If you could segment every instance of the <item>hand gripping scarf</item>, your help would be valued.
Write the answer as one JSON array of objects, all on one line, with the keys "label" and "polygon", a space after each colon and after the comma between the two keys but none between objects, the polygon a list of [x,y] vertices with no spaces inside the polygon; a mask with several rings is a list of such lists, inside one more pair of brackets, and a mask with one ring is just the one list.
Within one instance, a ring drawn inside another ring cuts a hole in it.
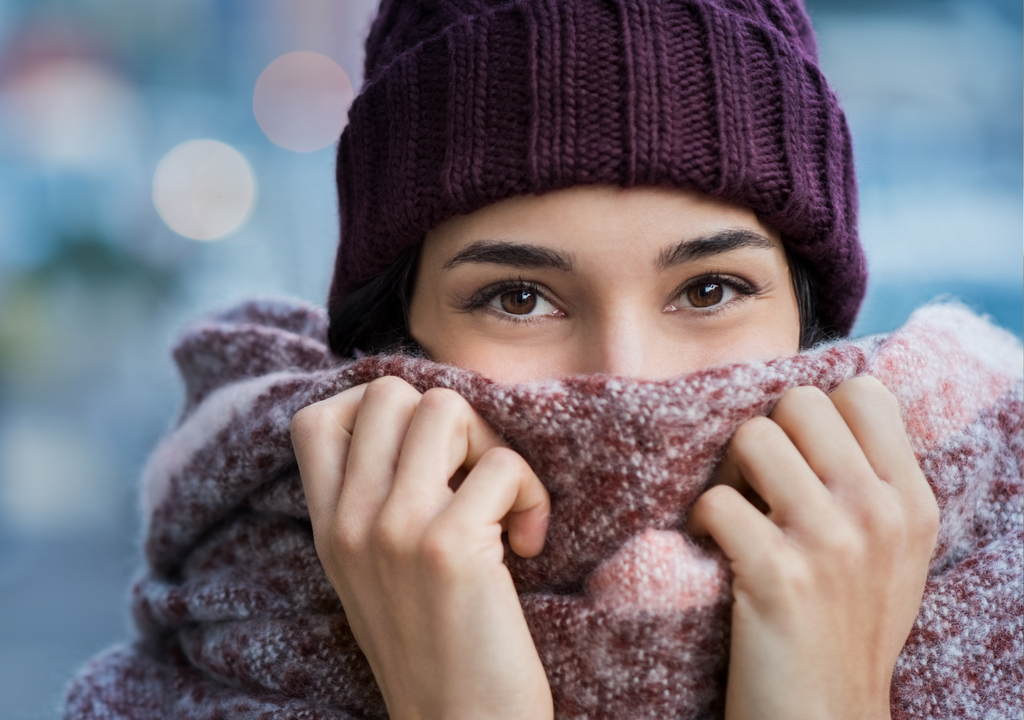
[{"label": "hand gripping scarf", "polygon": [[519,385],[500,385],[467,371],[407,357],[370,357],[339,366],[325,347],[326,317],[314,307],[263,301],[211,317],[186,330],[174,352],[187,386],[181,423],[156,449],[144,476],[145,568],[131,595],[138,638],[89,662],[70,686],[66,718],[281,718],[326,719],[386,718],[386,710],[368,665],[350,633],[342,608],[317,559],[289,435],[289,422],[298,408],[386,374],[402,377],[420,390],[440,386],[456,389],[528,461],[551,492],[552,516],[545,552],[531,560],[506,556],[553,693],[557,718],[720,718],[726,678],[730,606],[728,570],[711,545],[692,541],[681,531],[689,507],[704,488],[737,425],[767,412],[788,388],[810,384],[829,392],[851,377],[870,373],[899,398],[915,453],[938,499],[943,519],[920,614],[896,666],[891,694],[893,718],[1021,718],[1024,653],[1022,649],[1022,354],[1018,341],[957,305],[927,306],[891,336],[839,342],[786,359],[725,366],[657,383],[596,375]]}]

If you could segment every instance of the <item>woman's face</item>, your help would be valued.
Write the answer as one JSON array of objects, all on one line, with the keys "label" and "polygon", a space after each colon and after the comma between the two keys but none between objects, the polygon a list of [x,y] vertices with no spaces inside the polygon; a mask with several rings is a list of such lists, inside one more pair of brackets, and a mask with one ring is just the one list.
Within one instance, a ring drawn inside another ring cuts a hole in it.
[{"label": "woman's face", "polygon": [[515,197],[446,221],[426,234],[410,304],[409,324],[412,335],[433,359],[476,371],[497,381],[516,382],[597,372],[657,380],[724,363],[794,354],[798,349],[800,332],[797,304],[781,239],[749,209],[679,189],[579,186],[546,194]]}]

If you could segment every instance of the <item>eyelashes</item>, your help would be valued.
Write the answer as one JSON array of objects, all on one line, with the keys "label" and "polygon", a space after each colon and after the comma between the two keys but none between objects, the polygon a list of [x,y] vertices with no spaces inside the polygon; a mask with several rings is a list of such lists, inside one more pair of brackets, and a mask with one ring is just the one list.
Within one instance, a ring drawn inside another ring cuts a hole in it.
[{"label": "eyelashes", "polygon": [[[507,279],[485,286],[461,303],[459,309],[464,312],[489,311],[500,320],[515,323],[524,323],[539,320],[546,317],[564,317],[565,313],[551,297],[550,292],[538,284],[520,277]],[[703,316],[709,316],[719,313],[745,298],[760,295],[762,290],[747,280],[734,276],[715,273],[706,273],[688,280],[674,291],[663,311],[672,313],[687,312]]]}]

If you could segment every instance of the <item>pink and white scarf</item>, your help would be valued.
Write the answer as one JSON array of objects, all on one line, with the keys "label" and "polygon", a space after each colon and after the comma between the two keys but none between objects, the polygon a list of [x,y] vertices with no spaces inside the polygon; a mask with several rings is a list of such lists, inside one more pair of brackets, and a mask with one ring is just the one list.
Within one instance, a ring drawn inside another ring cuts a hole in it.
[{"label": "pink and white scarf", "polygon": [[927,306],[892,335],[837,342],[790,358],[725,366],[655,383],[602,375],[506,386],[456,368],[401,356],[371,357],[339,365],[325,346],[326,316],[316,307],[281,302],[255,302],[208,318],[186,330],[174,351],[187,388],[181,421],[157,448],[144,475],[145,567],[131,595],[137,638],[90,661],[73,682],[66,700],[66,719],[386,718],[386,711],[370,670],[349,630],[342,608],[318,561],[289,436],[289,421],[299,408],[385,374],[402,377],[420,390],[441,386],[455,389],[528,461],[551,492],[552,517],[545,551],[536,559],[506,558],[550,682],[558,719],[720,718],[727,665],[730,602],[728,570],[712,546],[690,540],[682,529],[689,507],[705,487],[736,426],[754,416],[767,414],[787,388],[810,384],[829,392],[854,375],[873,374],[897,395],[916,454],[943,512],[941,528],[920,615],[896,667],[892,687],[892,718],[1021,718],[1024,675],[1024,508],[1022,502],[1022,352],[1017,340],[957,305]]}]

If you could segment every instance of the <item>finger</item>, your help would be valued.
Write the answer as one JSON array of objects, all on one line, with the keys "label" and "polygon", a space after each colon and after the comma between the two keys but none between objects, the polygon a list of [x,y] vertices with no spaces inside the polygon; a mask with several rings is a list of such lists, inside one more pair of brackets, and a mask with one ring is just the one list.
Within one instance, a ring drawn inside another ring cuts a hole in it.
[{"label": "finger", "polygon": [[929,548],[933,545],[939,522],[939,514],[934,494],[919,466],[908,438],[899,405],[894,396],[876,379],[862,376],[844,383],[832,394],[831,399],[859,444],[875,474],[890,486],[901,499],[911,527],[917,530],[916,534]]},{"label": "finger", "polygon": [[861,377],[845,382],[829,398],[859,445],[876,475],[883,480],[897,487],[910,483],[917,485],[923,478],[907,436],[900,408],[894,396],[875,378]]},{"label": "finger", "polygon": [[291,424],[291,438],[311,519],[316,527],[322,517],[332,518],[342,487],[342,481],[350,446],[352,429],[366,386],[360,385],[344,391],[328,399],[301,409],[293,418]]},{"label": "finger", "polygon": [[399,522],[410,522],[415,515],[426,522],[450,502],[453,493],[448,483],[460,467],[472,468],[484,453],[503,444],[497,436],[460,395],[448,389],[430,389],[422,397],[409,427],[398,463],[393,490],[387,502],[387,512],[396,514]]},{"label": "finger", "polygon": [[877,483],[876,476],[857,440],[832,400],[816,387],[799,387],[786,392],[769,416],[786,434],[818,478],[831,490],[849,498],[855,496],[859,498],[872,495],[872,485]]},{"label": "finger", "polygon": [[507,517],[508,541],[514,552],[523,557],[532,557],[540,553],[543,548],[550,514],[550,499],[546,489],[523,458],[511,449],[500,447],[487,451],[478,461],[443,512],[438,515],[437,523],[448,523],[465,537],[472,537],[476,529],[497,526]]},{"label": "finger", "polygon": [[368,384],[359,407],[347,463],[345,467],[345,478],[338,503],[338,511],[352,527],[364,527],[375,519],[393,487],[396,469],[408,428],[414,416],[422,395],[405,381],[395,377],[382,377]]},{"label": "finger", "polygon": [[687,531],[698,537],[710,536],[719,546],[730,561],[742,563],[755,562],[758,555],[767,547],[783,540],[782,530],[758,510],[732,487],[725,485],[712,487],[701,495],[695,503],[687,521]]},{"label": "finger", "polygon": [[[731,440],[727,453],[726,472],[734,465],[739,474],[769,506],[772,521],[785,525],[797,516],[809,517],[821,514],[832,502],[829,493],[783,430],[774,421],[759,417],[748,421],[739,427]],[[731,484],[742,487],[735,479]]]}]

